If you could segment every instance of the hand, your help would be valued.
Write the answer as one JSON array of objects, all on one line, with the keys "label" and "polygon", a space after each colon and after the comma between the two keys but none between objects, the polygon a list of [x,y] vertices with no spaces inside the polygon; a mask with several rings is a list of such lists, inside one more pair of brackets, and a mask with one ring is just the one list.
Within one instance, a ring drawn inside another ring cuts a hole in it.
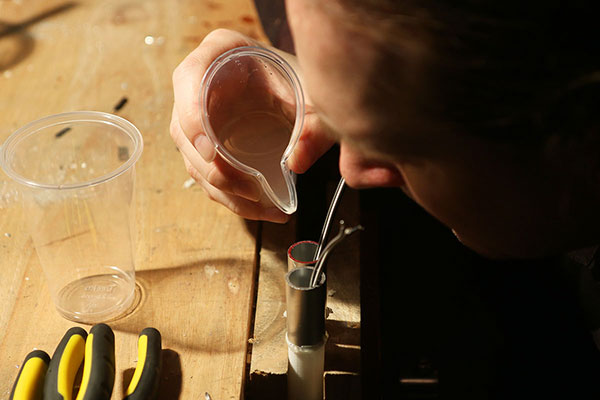
[{"label": "hand", "polygon": [[[201,105],[199,96],[202,77],[212,61],[225,52],[236,47],[252,45],[261,45],[252,39],[234,31],[219,29],[208,34],[200,45],[185,58],[173,73],[174,104],[170,129],[170,133],[182,156],[188,172],[204,190],[211,199],[223,205],[243,218],[283,223],[290,217],[274,206],[266,207],[258,201],[262,192],[259,184],[254,178],[239,171],[231,166],[217,154],[213,146],[203,131],[200,116]],[[323,134],[322,124],[307,102],[305,122],[297,147],[288,161],[288,165],[294,172],[303,173],[325,152],[330,148],[334,142]],[[295,64],[293,56],[286,54],[281,54],[289,61]],[[239,79],[231,79],[229,84],[236,85]],[[228,93],[225,88],[222,93]]]}]

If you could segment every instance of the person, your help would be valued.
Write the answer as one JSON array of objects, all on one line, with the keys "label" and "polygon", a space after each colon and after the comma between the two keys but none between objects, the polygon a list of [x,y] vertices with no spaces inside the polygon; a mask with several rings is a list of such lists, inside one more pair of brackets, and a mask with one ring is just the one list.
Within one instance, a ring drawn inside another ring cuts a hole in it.
[{"label": "person", "polygon": [[[455,391],[445,398],[539,398],[544,397],[597,398],[600,361],[590,331],[600,345],[600,291],[588,268],[589,258],[574,267],[563,268],[562,255],[581,249],[593,249],[600,241],[600,51],[591,1],[394,0],[286,0],[286,10],[295,50],[294,56],[284,54],[300,74],[307,101],[305,127],[287,166],[302,175],[336,143],[339,147],[339,171],[353,188],[395,187],[451,231],[477,257],[471,270],[463,253],[439,254],[422,243],[402,269],[393,264],[379,267],[383,277],[381,341],[387,346],[379,356],[386,359],[383,379],[392,387],[398,386],[404,356],[427,347],[442,360],[440,390]],[[233,47],[258,44],[252,39],[233,31],[219,29],[207,35],[200,45],[185,58],[173,73],[174,103],[170,132],[189,171],[211,198],[245,218],[284,223],[289,217],[278,210],[257,205],[259,186],[219,158],[201,130],[198,95],[203,74],[214,58]],[[412,231],[400,238],[414,245]],[[402,204],[397,204],[400,219],[407,216]],[[425,253],[429,263],[413,266]],[[430,231],[419,238],[432,240]],[[386,202],[387,213],[395,208]]]},{"label": "person", "polygon": [[[582,13],[578,2],[470,2],[370,0],[366,2],[347,0],[320,2],[313,0],[288,0],[286,6],[296,54],[287,56],[300,74],[307,101],[304,130],[287,166],[301,175],[336,142],[340,145],[339,168],[351,188],[399,187],[420,206],[450,228],[464,245],[489,258],[534,258],[591,246],[600,239],[600,218],[599,113],[595,112],[600,94],[599,50],[589,15]],[[187,169],[210,197],[245,218],[284,223],[290,218],[275,208],[265,208],[256,203],[260,192],[257,182],[233,169],[217,156],[202,130],[198,101],[201,79],[210,62],[224,52],[237,46],[257,45],[256,41],[234,31],[219,29],[212,32],[178,65],[173,74],[174,102],[170,132],[183,157]]]}]

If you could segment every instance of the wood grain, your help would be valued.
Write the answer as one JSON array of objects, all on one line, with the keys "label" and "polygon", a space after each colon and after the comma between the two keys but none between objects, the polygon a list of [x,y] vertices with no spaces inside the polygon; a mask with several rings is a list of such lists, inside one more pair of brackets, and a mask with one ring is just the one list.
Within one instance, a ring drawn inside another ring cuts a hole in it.
[{"label": "wood grain", "polygon": [[[137,359],[137,335],[145,326],[154,326],[162,332],[164,367],[161,385],[161,398],[200,399],[208,391],[214,400],[243,398],[244,374],[255,287],[257,223],[249,223],[210,201],[197,186],[183,185],[188,177],[180,157],[168,133],[172,101],[171,74],[176,65],[215,27],[230,27],[261,40],[265,38],[250,0],[209,1],[107,0],[66,3],[61,1],[30,0],[24,1],[0,1],[0,120],[0,141],[4,141],[14,130],[32,120],[55,113],[77,110],[93,110],[117,113],[139,127],[144,139],[144,152],[137,166],[137,216],[136,277],[139,297],[136,307],[125,317],[109,323],[115,332],[117,373],[113,399],[121,399]],[[4,174],[0,174],[0,375],[0,398],[7,398],[24,356],[35,347],[51,354],[67,329],[75,324],[60,317],[54,309],[16,197],[16,189]],[[119,111],[113,109],[124,97],[129,100]]]}]

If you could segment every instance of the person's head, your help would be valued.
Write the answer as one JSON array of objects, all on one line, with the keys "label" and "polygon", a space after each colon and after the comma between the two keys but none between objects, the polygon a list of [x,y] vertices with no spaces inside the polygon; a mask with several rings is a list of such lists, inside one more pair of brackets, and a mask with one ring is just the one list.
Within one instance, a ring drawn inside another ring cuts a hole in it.
[{"label": "person's head", "polygon": [[340,171],[351,187],[401,186],[415,201],[455,231],[460,240],[478,252],[493,257],[536,257],[591,244],[600,239],[600,212],[595,211],[600,199],[600,114],[596,110],[600,102],[600,49],[593,19],[584,2],[536,1],[499,1],[329,0],[287,0],[288,17],[298,59],[305,78],[306,90],[321,117],[341,146]]}]

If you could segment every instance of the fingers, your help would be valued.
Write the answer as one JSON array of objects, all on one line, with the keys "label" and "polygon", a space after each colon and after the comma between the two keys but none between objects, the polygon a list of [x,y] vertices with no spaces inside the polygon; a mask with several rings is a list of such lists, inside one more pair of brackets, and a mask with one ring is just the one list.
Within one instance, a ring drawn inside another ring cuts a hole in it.
[{"label": "fingers", "polygon": [[215,149],[208,139],[203,131],[200,116],[200,100],[199,95],[202,78],[210,63],[221,54],[236,47],[256,44],[253,40],[235,31],[220,29],[208,34],[199,46],[186,57],[173,73],[174,105],[170,129],[171,136],[184,157],[193,167],[197,174],[196,180],[206,180],[210,185],[227,193],[237,195],[252,201],[257,201],[260,196],[260,188],[255,180],[235,169],[218,157]]},{"label": "fingers", "polygon": [[[206,181],[211,186],[232,195],[239,196],[245,199],[255,202],[259,200],[261,193],[261,188],[255,179],[234,168],[218,156],[215,156],[214,146],[206,139],[204,135],[200,135],[195,141],[196,147],[189,141],[182,131],[176,111],[174,110],[172,116],[170,131],[172,138],[182,154],[188,173],[198,182]],[[206,155],[210,152],[213,155]],[[207,162],[206,159],[212,160]]]},{"label": "fingers", "polygon": [[335,141],[325,134],[325,128],[316,114],[312,113],[306,115],[303,130],[296,146],[290,157],[287,161],[287,166],[293,171],[299,174],[306,172],[320,157],[332,147]]},{"label": "fingers", "polygon": [[197,151],[201,157],[206,163],[213,161],[216,156],[216,150],[214,146],[202,131],[199,131],[197,135],[190,140],[185,134],[181,125],[181,121],[177,112],[177,104],[174,104],[170,126],[170,134],[178,149],[189,158],[194,159],[198,158],[193,154]]},{"label": "fingers", "polygon": [[216,150],[214,146],[210,141],[205,134],[200,134],[192,139],[194,148],[198,151],[201,156],[206,162],[210,162],[214,160],[216,156]]},{"label": "fingers", "polygon": [[[173,73],[174,104],[170,129],[171,136],[180,151],[188,172],[198,183],[212,200],[220,203],[235,213],[247,219],[260,220],[282,223],[288,220],[289,216],[274,206],[270,207],[259,201],[262,195],[262,190],[256,179],[234,168],[221,158],[203,128],[201,116],[202,111],[201,86],[203,77],[212,62],[222,54],[233,48],[258,44],[253,40],[235,31],[220,29],[208,34],[200,45],[179,64]],[[323,134],[323,129],[315,113],[306,115],[305,127],[294,152],[288,161],[288,166],[297,173],[303,173],[332,146],[333,141]],[[228,79],[214,79],[222,84],[210,89],[206,106],[209,110],[211,130],[219,128],[224,111],[219,109],[219,105],[229,98],[236,98],[237,94],[246,89],[248,69],[243,63],[239,63],[224,71]]]},{"label": "fingers", "polygon": [[199,46],[188,55],[175,69],[172,77],[174,92],[174,101],[181,128],[186,137],[191,141],[202,132],[200,116],[200,91],[202,79],[211,62],[221,54],[236,47],[256,44],[251,39],[237,32],[223,29],[218,29],[208,34]]},{"label": "fingers", "polygon": [[262,204],[242,198],[238,196],[232,195],[222,191],[209,184],[193,166],[189,161],[184,158],[187,171],[197,182],[211,200],[221,204],[234,213],[245,219],[267,221],[277,223],[284,223],[288,221],[290,216],[284,213],[274,206],[266,208]]}]

